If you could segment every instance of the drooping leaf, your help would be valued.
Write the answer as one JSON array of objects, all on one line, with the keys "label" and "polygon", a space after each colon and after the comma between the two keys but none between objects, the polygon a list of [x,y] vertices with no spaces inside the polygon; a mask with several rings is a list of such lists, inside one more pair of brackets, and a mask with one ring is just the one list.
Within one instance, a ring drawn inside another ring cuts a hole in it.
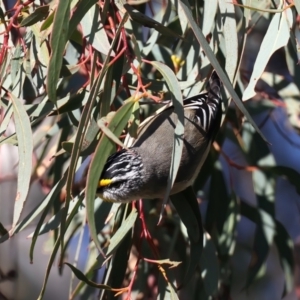
[{"label": "drooping leaf", "polygon": [[289,294],[294,288],[295,263],[294,258],[294,251],[293,242],[287,232],[283,225],[278,221],[276,221],[276,233],[274,239],[277,248],[279,253],[279,257],[281,264],[281,266],[285,276],[285,289],[283,297],[285,294]]},{"label": "drooping leaf", "polygon": [[67,0],[65,1],[59,1],[54,17],[53,23],[53,27],[50,40],[51,54],[48,70],[47,83],[47,89],[49,98],[52,102],[56,103],[57,97],[56,93],[59,76],[61,70],[62,62],[63,55],[68,38],[67,34],[69,29],[70,8],[70,4],[71,0]]},{"label": "drooping leaf", "polygon": [[[60,243],[60,237],[58,236],[53,247],[53,249],[49,259],[47,267],[45,273],[45,275],[42,287],[39,295],[37,299],[38,300],[42,300],[45,292],[47,283],[49,278],[50,272],[52,268],[54,261],[55,258],[59,249]],[[70,213],[66,221],[66,229],[68,228],[70,224],[78,210],[79,206],[81,205],[82,201],[78,201]]]},{"label": "drooping leaf", "polygon": [[291,168],[283,166],[273,166],[269,167],[265,166],[267,167],[262,167],[260,168],[261,170],[266,172],[270,172],[278,176],[282,176],[287,178],[287,179],[296,189],[298,194],[300,195],[300,189],[299,184],[300,174],[295,170]]},{"label": "drooping leaf", "polygon": [[49,5],[43,5],[45,6],[41,6],[35,9],[34,12],[24,19],[22,21],[20,24],[21,27],[26,26],[30,26],[40,21],[45,18],[48,14],[49,10]]},{"label": "drooping leaf", "polygon": [[112,288],[107,285],[102,284],[98,284],[90,280],[78,269],[69,263],[65,262],[64,264],[65,264],[70,267],[70,268],[74,274],[75,274],[78,279],[93,287],[108,290],[112,290]]},{"label": "drooping leaf", "polygon": [[180,35],[176,33],[164,26],[158,22],[143,14],[136,9],[132,7],[132,6],[128,4],[124,4],[124,8],[128,13],[131,18],[132,19],[138,23],[143,25],[147,27],[153,28],[162,34],[178,38],[182,37]]},{"label": "drooping leaf", "polygon": [[40,30],[41,32],[49,28],[52,24],[54,19],[55,11],[54,11],[50,13],[46,19],[42,24],[40,28]]},{"label": "drooping leaf", "polygon": [[0,223],[0,237],[4,236],[9,234],[5,227],[4,227],[2,223]]},{"label": "drooping leaf", "polygon": [[235,18],[230,17],[235,13],[233,2],[231,3],[225,0],[221,0],[219,3],[220,10],[225,19],[223,27],[224,37],[225,41],[226,55],[226,62],[225,69],[231,82],[233,81],[235,74],[238,61],[238,38],[236,30],[237,25]]},{"label": "drooping leaf", "polygon": [[[101,53],[107,55],[110,48],[110,44],[106,34],[106,30],[105,32],[104,27],[100,19],[99,6],[95,5],[93,5],[89,10],[83,17],[80,23],[82,28],[83,34],[84,36],[91,45],[97,50]],[[109,53],[111,56],[115,56],[114,50]]]},{"label": "drooping leaf", "polygon": [[172,153],[171,160],[171,164],[167,186],[166,192],[164,198],[164,204],[166,203],[170,193],[172,187],[175,181],[176,177],[179,167],[181,159],[183,147],[184,123],[184,116],[182,95],[177,83],[177,79],[175,75],[170,68],[163,64],[159,62],[151,62],[152,65],[158,69],[163,76],[167,83],[172,96],[172,100],[174,108],[174,112],[178,117],[176,126],[174,132],[174,140]]},{"label": "drooping leaf", "polygon": [[188,269],[186,272],[184,280],[182,285],[186,284],[193,276],[196,268],[199,264],[201,255],[203,248],[203,233],[202,220],[200,212],[198,203],[195,195],[191,187],[190,187],[185,190],[177,194],[170,196],[172,202],[181,220],[185,226],[187,230],[190,241],[190,260]]},{"label": "drooping leaf", "polygon": [[294,2],[296,9],[298,13],[299,15],[300,13],[300,1],[298,0],[294,0]]},{"label": "drooping leaf", "polygon": [[242,113],[246,116],[248,120],[255,129],[260,135],[266,143],[267,141],[261,131],[253,120],[249,113],[245,108],[242,102],[236,93],[227,77],[207,42],[202,32],[197,25],[191,13],[190,9],[185,0],[179,2],[186,15],[192,28],[195,35],[199,43],[208,57],[210,62],[216,71],[227,90],[233,99],[233,100]]},{"label": "drooping leaf", "polygon": [[277,50],[282,47],[287,45],[289,38],[290,24],[292,24],[292,13],[291,9],[287,9],[284,13],[280,14],[275,14],[272,19],[269,26],[268,30],[261,44],[260,50],[256,59],[249,83],[249,84],[243,94],[243,100],[248,100],[256,94],[254,90],[255,86],[257,82],[261,76],[272,54]]},{"label": "drooping leaf", "polygon": [[19,220],[26,199],[28,194],[30,184],[32,168],[32,162],[33,142],[31,126],[29,118],[25,110],[24,106],[20,100],[12,94],[10,94],[10,98],[12,102],[13,107],[15,124],[16,128],[16,133],[18,141],[19,162],[18,167],[18,181],[17,194],[16,194],[14,210],[13,221],[11,235],[15,229],[16,225]]},{"label": "drooping leaf", "polygon": [[133,226],[137,218],[138,214],[136,209],[133,209],[128,217],[122,222],[122,226],[117,230],[110,240],[110,243],[106,253],[106,256],[109,256],[118,246],[121,242],[122,240]]},{"label": "drooping leaf", "polygon": [[[129,258],[131,245],[132,243],[132,236],[131,232],[127,232],[127,233],[123,238],[120,243],[114,255],[113,256],[113,260],[109,262],[111,263],[110,268],[111,268],[110,273],[108,279],[111,285],[111,286],[115,287],[120,288],[124,279],[127,267],[127,263]],[[110,298],[111,299],[113,299],[112,294]]]},{"label": "drooping leaf", "polygon": [[214,244],[210,236],[206,233],[204,236],[204,241],[203,252],[200,258],[200,262],[201,274],[203,284],[205,291],[208,296],[213,296],[217,292],[219,284],[220,279],[220,275],[218,259],[217,252]]},{"label": "drooping leaf", "polygon": [[204,6],[203,21],[202,29],[204,36],[207,36],[211,31],[211,29],[214,24],[215,20],[215,16],[217,12],[218,5],[218,1],[216,0],[212,0],[214,1],[204,2]]},{"label": "drooping leaf", "polygon": [[[87,218],[90,226],[91,236],[95,243],[98,249],[101,249],[95,229],[94,208],[94,203],[95,195],[99,180],[101,174],[105,163],[109,155],[115,149],[114,144],[106,135],[102,135],[102,136],[97,147],[89,169],[87,181],[86,191],[87,211]],[[122,131],[125,127],[130,117],[134,103],[135,101],[131,99],[120,108],[113,117],[107,127],[118,137],[119,137]]]},{"label": "drooping leaf", "polygon": [[67,34],[68,39],[70,38],[73,32],[76,28],[77,26],[80,22],[83,17],[84,17],[91,7],[97,3],[97,0],[87,0],[83,1],[80,1],[77,6],[70,20],[70,23],[68,35]]},{"label": "drooping leaf", "polygon": [[14,105],[10,104],[5,111],[2,121],[0,125],[0,136],[6,131],[10,121],[13,114],[13,106]]}]

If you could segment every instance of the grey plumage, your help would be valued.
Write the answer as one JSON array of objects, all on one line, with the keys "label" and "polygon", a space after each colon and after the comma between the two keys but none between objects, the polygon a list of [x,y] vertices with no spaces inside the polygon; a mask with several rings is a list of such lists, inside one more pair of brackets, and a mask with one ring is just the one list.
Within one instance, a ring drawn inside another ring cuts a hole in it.
[{"label": "grey plumage", "polygon": [[[174,112],[173,105],[157,115],[147,124],[140,131],[137,139],[133,145],[129,150],[122,150],[113,154],[108,160],[101,175],[101,179],[113,179],[109,185],[98,187],[97,194],[105,200],[116,202],[128,202],[142,198],[157,198],[164,197],[170,168],[175,126],[176,126],[177,116]],[[209,80],[208,88],[208,92],[191,97],[184,100],[184,123],[185,129],[183,151],[179,168],[175,182],[171,191],[171,195],[183,190],[192,184],[199,172],[205,160],[210,149],[211,144],[215,137],[220,126],[222,112],[221,107],[221,83],[219,78],[215,71]]]}]

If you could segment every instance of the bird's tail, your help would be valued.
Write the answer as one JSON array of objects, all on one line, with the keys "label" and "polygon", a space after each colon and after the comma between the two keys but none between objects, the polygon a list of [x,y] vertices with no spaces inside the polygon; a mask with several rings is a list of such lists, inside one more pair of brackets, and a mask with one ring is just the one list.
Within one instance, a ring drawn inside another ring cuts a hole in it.
[{"label": "bird's tail", "polygon": [[207,97],[206,102],[209,113],[209,124],[207,132],[211,137],[213,141],[220,127],[221,120],[222,114],[222,96],[221,91],[222,83],[218,75],[215,70],[214,70],[209,80],[207,90]]},{"label": "bird's tail", "polygon": [[208,87],[207,88],[208,92],[207,103],[213,103],[217,105],[222,101],[221,91],[222,83],[216,71],[214,70],[212,73],[208,83]]}]

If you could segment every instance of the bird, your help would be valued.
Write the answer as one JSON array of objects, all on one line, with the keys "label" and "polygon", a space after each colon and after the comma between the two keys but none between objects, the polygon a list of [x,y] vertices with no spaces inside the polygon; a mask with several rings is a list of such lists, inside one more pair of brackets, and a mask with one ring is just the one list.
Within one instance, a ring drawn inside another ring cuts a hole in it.
[{"label": "bird", "polygon": [[[171,165],[171,160],[174,138],[174,131],[177,120],[177,115],[174,111],[174,106],[172,105],[154,116],[138,133],[137,139],[130,148],[121,150],[114,153],[107,159],[98,183],[97,191],[97,195],[105,201],[126,203],[141,199],[148,199],[163,198],[165,194]],[[206,92],[202,92],[196,95],[183,100],[184,116],[184,125],[183,148],[180,164],[174,184],[171,190],[170,195],[178,193],[183,190],[192,185],[200,170],[210,150],[211,145],[215,138],[220,126],[222,114],[222,97],[221,92],[222,82],[214,69],[209,79]]]}]

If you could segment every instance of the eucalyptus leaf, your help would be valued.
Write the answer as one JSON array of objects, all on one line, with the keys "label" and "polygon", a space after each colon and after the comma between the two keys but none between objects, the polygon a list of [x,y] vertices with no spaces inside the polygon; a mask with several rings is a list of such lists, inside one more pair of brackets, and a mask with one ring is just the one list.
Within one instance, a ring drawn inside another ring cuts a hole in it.
[{"label": "eucalyptus leaf", "polygon": [[287,45],[289,38],[290,24],[292,24],[292,13],[291,9],[287,9],[284,13],[280,14],[275,14],[272,19],[267,32],[262,43],[255,63],[253,72],[252,72],[249,84],[243,94],[243,100],[248,100],[256,94],[254,90],[256,84],[263,72],[266,67],[266,65],[270,58],[273,53],[280,48]]},{"label": "eucalyptus leaf", "polygon": [[171,164],[167,186],[166,193],[164,197],[164,204],[166,203],[173,185],[174,184],[179,167],[182,154],[183,146],[184,124],[184,116],[182,95],[177,82],[177,78],[170,68],[163,64],[158,62],[152,62],[150,63],[160,71],[167,83],[172,96],[172,100],[174,108],[174,111],[178,118],[176,126],[174,132],[174,141],[171,159]]},{"label": "eucalyptus leaf", "polygon": [[[90,166],[88,174],[86,190],[87,212],[87,216],[91,232],[91,236],[95,243],[98,249],[101,249],[98,239],[95,225],[94,212],[94,203],[95,195],[99,180],[101,174],[105,163],[109,155],[115,149],[114,144],[106,135],[102,135],[102,136],[97,147]],[[129,120],[134,102],[133,100],[130,100],[122,106],[116,113],[113,117],[107,127],[118,137],[126,125],[128,120]]]},{"label": "eucalyptus leaf", "polygon": [[20,24],[21,28],[23,26],[30,26],[40,21],[45,18],[48,14],[49,10],[49,5],[43,5],[45,6],[41,6],[35,9],[34,12],[24,19],[22,21]]},{"label": "eucalyptus leaf", "polygon": [[62,64],[62,59],[65,48],[68,38],[67,34],[69,29],[70,5],[70,0],[64,1],[59,1],[54,17],[53,23],[53,27],[51,37],[51,51],[52,51],[48,68],[47,87],[49,99],[56,104],[57,99],[56,90],[60,72]]},{"label": "eucalyptus leaf", "polygon": [[232,85],[220,65],[213,53],[206,40],[202,32],[197,25],[185,0],[179,2],[189,21],[190,24],[198,41],[208,57],[208,58],[212,65],[215,69],[221,80],[237,106],[240,110],[247,118],[251,124],[260,135],[266,143],[267,141],[261,131],[253,120],[249,113],[245,108],[242,102],[232,87]]},{"label": "eucalyptus leaf", "polygon": [[15,202],[13,218],[12,231],[13,232],[18,222],[26,200],[28,193],[30,184],[32,168],[32,163],[33,141],[31,126],[29,118],[25,110],[23,103],[17,98],[12,94],[10,95],[13,107],[14,117],[16,129],[16,133],[18,141],[19,160],[18,169],[18,185],[16,197]]},{"label": "eucalyptus leaf", "polygon": [[74,273],[78,279],[93,287],[108,290],[112,290],[112,288],[106,285],[100,284],[94,283],[96,282],[91,281],[78,269],[69,263],[65,263],[66,265],[70,267],[70,268]]}]

